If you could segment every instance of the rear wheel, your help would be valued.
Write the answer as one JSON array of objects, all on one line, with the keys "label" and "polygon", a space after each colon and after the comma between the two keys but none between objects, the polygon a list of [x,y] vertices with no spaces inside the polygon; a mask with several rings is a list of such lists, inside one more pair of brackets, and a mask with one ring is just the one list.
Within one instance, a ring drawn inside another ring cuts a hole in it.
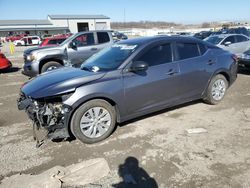
[{"label": "rear wheel", "polygon": [[215,105],[219,103],[224,97],[226,93],[226,91],[228,87],[228,82],[224,76],[220,74],[214,76],[210,82],[210,83],[207,89],[206,94],[206,98],[205,96],[204,101],[208,103],[209,104]]},{"label": "rear wheel", "polygon": [[51,70],[56,69],[62,66],[60,63],[53,61],[51,61],[46,63],[42,66],[41,73],[46,72]]},{"label": "rear wheel", "polygon": [[74,113],[71,122],[71,130],[74,136],[84,143],[88,143],[89,144],[98,142],[105,139],[106,138],[111,134],[115,127],[116,121],[116,112],[114,107],[110,104],[104,100],[97,99],[88,102],[80,106]]}]

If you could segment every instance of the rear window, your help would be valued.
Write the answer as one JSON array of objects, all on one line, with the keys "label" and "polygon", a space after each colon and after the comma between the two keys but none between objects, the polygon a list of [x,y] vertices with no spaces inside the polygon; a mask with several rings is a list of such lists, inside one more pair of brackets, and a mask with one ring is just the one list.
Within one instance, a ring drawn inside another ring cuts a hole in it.
[{"label": "rear window", "polygon": [[240,36],[236,36],[237,42],[244,42],[249,40],[247,37],[239,35]]},{"label": "rear window", "polygon": [[109,42],[110,40],[109,36],[107,32],[97,32],[98,43],[100,44]]},{"label": "rear window", "polygon": [[200,56],[199,49],[198,50],[198,45],[195,43],[176,43],[177,56],[177,60],[181,60],[195,57]]}]

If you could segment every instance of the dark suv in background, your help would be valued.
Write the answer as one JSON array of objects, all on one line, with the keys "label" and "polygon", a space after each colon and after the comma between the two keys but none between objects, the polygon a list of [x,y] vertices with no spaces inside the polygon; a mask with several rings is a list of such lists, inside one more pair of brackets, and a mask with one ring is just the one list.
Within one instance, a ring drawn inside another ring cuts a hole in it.
[{"label": "dark suv in background", "polygon": [[228,88],[236,79],[238,66],[236,58],[233,54],[203,41],[190,37],[145,37],[136,39],[124,40],[104,49],[90,58],[78,69],[71,67],[50,71],[37,77],[24,85],[21,89],[21,93],[18,102],[18,106],[20,110],[26,110],[29,116],[34,122],[34,128],[35,132],[42,129],[46,129],[49,138],[62,138],[69,137],[71,132],[77,138],[86,143],[92,143],[100,141],[108,137],[114,129],[117,122],[122,122],[169,107],[195,100],[202,99],[210,104],[216,104],[220,102],[225,95]]}]

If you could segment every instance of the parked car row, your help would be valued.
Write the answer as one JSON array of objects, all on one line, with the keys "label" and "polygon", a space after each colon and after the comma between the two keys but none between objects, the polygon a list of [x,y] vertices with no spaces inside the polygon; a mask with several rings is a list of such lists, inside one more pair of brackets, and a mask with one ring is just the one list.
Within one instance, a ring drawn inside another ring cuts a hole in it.
[{"label": "parked car row", "polygon": [[[66,138],[72,134],[84,143],[95,143],[107,138],[113,131],[117,124],[144,115],[169,107],[195,100],[201,99],[210,104],[218,104],[224,97],[229,86],[233,84],[237,76],[238,61],[235,55],[212,44],[192,37],[168,37],[164,36],[152,37],[146,37],[124,40],[114,43],[111,31],[92,31],[75,34],[56,47],[25,50],[24,56],[25,60],[24,74],[31,76],[46,72],[24,84],[21,89],[18,104],[19,110],[25,110],[29,117],[33,122],[35,138],[37,131],[44,129],[47,131],[47,137],[51,139]],[[79,64],[81,68],[67,67],[47,71],[67,64]]]},{"label": "parked car row", "polygon": [[15,46],[33,45],[37,45],[41,43],[41,40],[39,36],[26,36],[18,40],[16,40],[13,42]]},{"label": "parked car row", "polygon": [[227,29],[225,28],[215,32],[211,31],[202,31],[194,34],[193,37],[198,38],[202,40],[210,36],[224,34],[240,34],[250,37],[250,31],[248,30],[244,27],[241,27],[237,28],[229,28]]},{"label": "parked car row", "polygon": [[218,46],[219,47],[229,51],[232,53],[233,53],[240,57],[243,53],[250,49],[250,38],[244,35],[240,34],[221,34],[219,35],[213,35],[205,39],[204,40]]}]

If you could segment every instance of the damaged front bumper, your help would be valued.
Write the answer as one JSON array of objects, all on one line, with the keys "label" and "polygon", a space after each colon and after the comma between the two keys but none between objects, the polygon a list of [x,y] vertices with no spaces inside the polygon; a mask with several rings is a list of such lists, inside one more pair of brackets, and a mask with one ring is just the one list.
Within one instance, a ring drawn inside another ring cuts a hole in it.
[{"label": "damaged front bumper", "polygon": [[25,96],[24,94],[20,94],[20,97],[17,102],[18,108],[20,110],[25,110],[28,115],[28,116],[33,122],[33,132],[34,138],[37,142],[38,147],[42,144],[45,139],[59,139],[71,137],[70,136],[68,129],[67,122],[70,110],[70,107],[66,106],[59,100],[50,100],[50,102],[45,101],[41,101],[35,100]]}]

